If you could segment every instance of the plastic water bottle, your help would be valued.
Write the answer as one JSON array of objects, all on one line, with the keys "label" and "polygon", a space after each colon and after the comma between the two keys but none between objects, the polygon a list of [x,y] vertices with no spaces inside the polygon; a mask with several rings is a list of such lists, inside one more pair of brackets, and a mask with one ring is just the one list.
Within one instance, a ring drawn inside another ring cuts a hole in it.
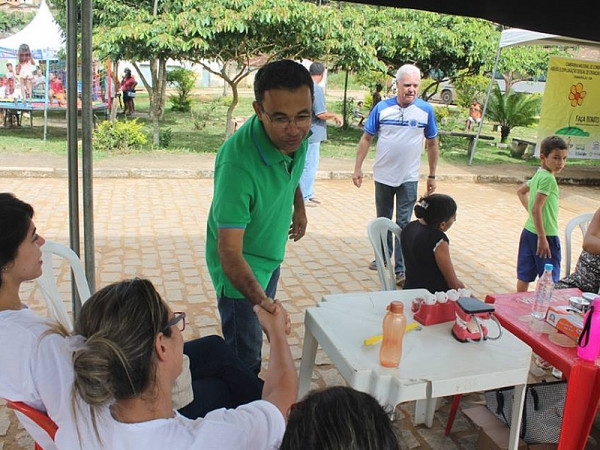
[{"label": "plastic water bottle", "polygon": [[584,328],[578,342],[577,355],[584,360],[594,362],[597,358],[600,352],[600,296],[597,296],[594,300],[592,305],[585,315],[584,320]]},{"label": "plastic water bottle", "polygon": [[404,313],[404,306],[402,302],[398,301],[392,301],[387,308],[388,311],[385,316],[383,322],[383,340],[380,351],[380,364],[385,367],[396,368],[399,366],[401,360],[403,339],[406,329],[406,319]]},{"label": "plastic water bottle", "polygon": [[536,319],[544,319],[552,296],[554,284],[552,276],[553,266],[552,264],[545,264],[544,271],[537,283],[536,292],[531,314]]}]

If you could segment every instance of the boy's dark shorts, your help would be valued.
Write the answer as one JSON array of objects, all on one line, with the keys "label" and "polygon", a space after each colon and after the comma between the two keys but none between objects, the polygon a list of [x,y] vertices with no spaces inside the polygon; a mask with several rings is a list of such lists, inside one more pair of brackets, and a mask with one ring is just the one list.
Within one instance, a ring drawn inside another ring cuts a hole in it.
[{"label": "boy's dark shorts", "polygon": [[558,236],[547,236],[548,241],[551,253],[551,258],[541,258],[536,255],[538,236],[530,231],[523,229],[519,243],[517,269],[517,279],[524,282],[532,282],[543,273],[545,264],[549,263],[553,265],[553,280],[555,283],[559,281],[560,277],[561,250],[560,241]]}]

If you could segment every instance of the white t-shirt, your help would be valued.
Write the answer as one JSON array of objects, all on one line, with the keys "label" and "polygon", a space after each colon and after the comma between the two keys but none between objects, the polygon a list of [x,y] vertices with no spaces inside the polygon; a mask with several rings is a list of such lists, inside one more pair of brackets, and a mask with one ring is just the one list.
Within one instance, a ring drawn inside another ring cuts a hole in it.
[{"label": "white t-shirt", "polygon": [[424,138],[431,139],[437,137],[437,127],[433,107],[428,103],[420,99],[416,99],[405,108],[398,105],[397,96],[378,102],[372,110],[364,127],[364,131],[371,135],[378,134],[375,159],[373,166],[373,177],[375,181],[395,188],[406,182],[418,181]]},{"label": "white t-shirt", "polygon": [[[60,433],[72,437],[70,405],[71,391],[73,380],[73,371],[68,351],[65,346],[66,340],[61,336],[55,333],[44,335],[49,329],[50,321],[35,314],[24,305],[24,309],[0,311],[0,385],[0,397],[15,401],[20,401],[48,414],[55,422],[64,424]],[[47,434],[19,415],[24,426],[36,441],[45,449],[56,448],[48,438]]]},{"label": "white t-shirt", "polygon": [[[98,429],[102,442],[98,442],[96,436],[85,436],[81,449],[88,450],[104,449],[117,450],[141,449],[148,450],[183,449],[220,450],[273,450],[279,448],[285,429],[285,421],[280,411],[271,403],[260,400],[234,409],[221,409],[210,412],[202,419],[190,420],[175,412],[172,419],[159,419],[133,424],[119,422],[113,419],[108,409],[104,409],[98,420]],[[62,442],[57,438],[57,446],[62,449]]]}]

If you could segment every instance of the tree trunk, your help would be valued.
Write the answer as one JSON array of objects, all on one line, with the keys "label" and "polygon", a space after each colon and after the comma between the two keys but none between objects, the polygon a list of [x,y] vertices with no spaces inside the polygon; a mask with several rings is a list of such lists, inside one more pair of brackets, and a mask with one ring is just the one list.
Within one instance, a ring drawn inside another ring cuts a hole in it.
[{"label": "tree trunk", "polygon": [[346,131],[349,127],[349,123],[347,113],[347,94],[348,86],[349,72],[350,71],[346,70],[345,75],[344,91],[343,100],[342,110],[343,122],[342,128]]},{"label": "tree trunk", "polygon": [[227,138],[233,134],[233,112],[237,105],[239,100],[238,87],[236,83],[232,82],[228,84],[230,85],[233,97],[232,101],[227,110],[226,123],[226,130],[225,137]]},{"label": "tree trunk", "polygon": [[110,122],[115,122],[118,110],[121,101],[121,96],[120,81],[118,75],[118,60],[114,62],[114,71],[111,71],[110,77],[114,86],[114,92],[111,92],[111,107],[109,117]]},{"label": "tree trunk", "polygon": [[227,71],[228,66],[228,62],[224,62],[223,65],[222,71],[224,83],[223,81],[223,87],[222,96],[225,97],[228,95],[228,87],[229,85],[227,79],[228,81],[228,69]]},{"label": "tree trunk", "polygon": [[118,97],[115,96],[112,100],[110,113],[109,118],[110,121],[113,122],[115,121],[119,106],[119,102]]},{"label": "tree trunk", "polygon": [[164,111],[167,73],[166,68],[166,60],[162,58],[150,59],[150,69],[152,81],[152,85],[149,90],[150,104],[150,109],[149,113],[153,126],[153,144],[156,148],[159,146],[160,126],[160,121],[163,117]]},{"label": "tree trunk", "polygon": [[507,140],[511,130],[510,127],[503,125],[501,128],[501,143],[506,143]]},{"label": "tree trunk", "polygon": [[159,119],[157,115],[153,115],[152,117],[153,133],[153,147],[158,148],[160,144],[160,132]]}]

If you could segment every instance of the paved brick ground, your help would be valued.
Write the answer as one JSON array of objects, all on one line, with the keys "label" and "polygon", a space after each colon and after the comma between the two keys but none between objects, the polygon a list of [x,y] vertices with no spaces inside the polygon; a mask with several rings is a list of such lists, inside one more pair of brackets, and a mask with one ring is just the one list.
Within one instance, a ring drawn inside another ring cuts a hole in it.
[{"label": "paved brick ground", "polygon": [[[204,259],[205,226],[212,193],[212,179],[158,178],[96,178],[94,186],[97,285],[103,285],[126,277],[141,276],[151,279],[173,308],[187,311],[191,323],[184,333],[188,339],[220,332],[215,297]],[[317,193],[323,203],[319,207],[309,209],[309,232],[300,242],[289,244],[277,295],[292,315],[293,331],[290,341],[298,366],[303,342],[303,312],[306,307],[315,305],[324,294],[378,289],[377,273],[366,268],[373,255],[366,234],[367,223],[374,217],[373,188],[369,181],[359,191],[346,179],[317,181]],[[515,284],[515,261],[518,237],[526,216],[515,194],[516,185],[508,183],[474,183],[472,177],[462,175],[440,180],[437,191],[452,195],[458,203],[458,220],[449,233],[453,260],[460,278],[481,298],[487,293],[513,291]],[[33,204],[36,209],[35,222],[40,233],[48,239],[68,244],[67,178],[27,178],[14,174],[16,178],[0,178],[0,191],[8,191]],[[398,407],[395,423],[404,448],[443,449],[476,449],[477,432],[460,412],[450,437],[442,436],[448,412],[447,402],[437,413],[433,429],[413,425],[410,419],[414,401]],[[561,186],[560,225],[562,229],[572,216],[597,209],[600,188],[583,186]],[[32,448],[31,440],[19,426],[13,414],[0,404],[0,449]],[[344,383],[339,374],[320,350],[312,386],[317,387]],[[42,315],[45,311],[34,283],[28,283],[23,290],[23,297]],[[64,266],[58,275],[66,299],[69,286]],[[481,402],[481,395],[473,394],[463,398],[462,407]],[[550,374],[533,367],[532,379],[547,378]],[[580,248],[581,237],[576,235],[574,249]]]}]

